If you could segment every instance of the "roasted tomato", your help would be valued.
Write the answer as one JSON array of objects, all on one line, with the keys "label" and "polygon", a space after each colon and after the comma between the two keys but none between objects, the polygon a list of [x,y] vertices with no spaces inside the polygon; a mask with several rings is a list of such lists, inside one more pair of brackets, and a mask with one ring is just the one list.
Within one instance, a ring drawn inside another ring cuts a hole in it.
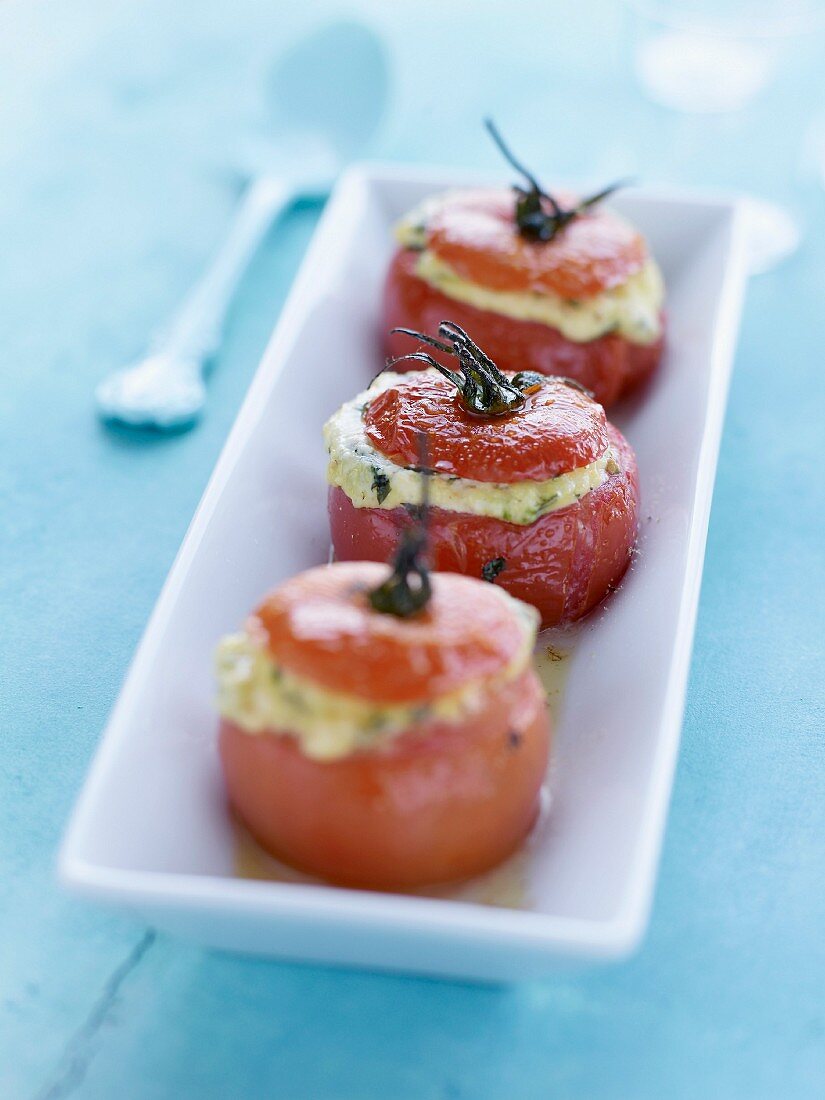
[{"label": "roasted tomato", "polygon": [[433,568],[489,579],[539,609],[544,625],[556,625],[583,617],[619,582],[629,563],[636,537],[639,500],[637,465],[631,447],[593,399],[561,378],[501,375],[489,385],[515,388],[515,381],[526,387],[520,406],[505,415],[486,416],[468,411],[462,392],[455,390],[464,375],[447,378],[431,369],[404,375],[386,373],[332,417],[325,430],[329,454],[329,509],[333,547],[338,560],[387,560],[422,493],[416,448],[421,434],[429,440],[430,552]]},{"label": "roasted tomato", "polygon": [[225,640],[219,652],[220,754],[231,804],[257,840],[274,855],[305,871],[342,884],[371,888],[400,889],[465,878],[491,867],[517,848],[535,820],[548,757],[550,731],[544,695],[530,660],[536,627],[535,612],[490,586],[451,574],[432,575],[429,602],[408,617],[376,611],[370,595],[388,576],[387,566],[362,562],[321,567],[291,579],[269,596],[248,622],[245,634]]},{"label": "roasted tomato", "polygon": [[[448,511],[434,506],[430,511],[431,560],[435,569],[491,578],[514,596],[533,605],[540,612],[543,626],[554,626],[582,618],[616,586],[627,569],[637,534],[638,478],[633,452],[618,430],[611,426],[608,435],[618,457],[619,470],[573,505],[544,514],[527,527],[488,516]],[[338,560],[385,560],[409,520],[408,509],[356,508],[341,487],[330,487],[329,508],[332,541]]]},{"label": "roasted tomato", "polygon": [[[622,184],[615,184],[585,199],[558,192],[550,195],[511,153],[492,121],[484,123],[504,157],[525,182],[509,191],[493,188],[457,191],[429,198],[398,224],[397,235],[401,245],[393,259],[386,279],[383,316],[389,356],[402,355],[405,344],[392,330],[399,326],[432,333],[446,316],[471,333],[501,369],[563,375],[583,383],[604,406],[610,404],[649,377],[661,357],[663,325],[661,275],[642,237],[630,224],[599,205]],[[442,351],[433,354],[444,363]]]},{"label": "roasted tomato", "polygon": [[[384,286],[382,320],[386,333],[385,352],[393,358],[407,350],[403,336],[391,333],[393,328],[406,327],[426,332],[434,331],[442,320],[448,317],[472,333],[499,367],[511,370],[533,370],[545,374],[569,376],[587,387],[601,404],[608,407],[649,379],[661,360],[664,340],[664,314],[658,311],[659,336],[647,343],[637,342],[611,330],[588,340],[576,341],[565,337],[557,328],[542,322],[519,319],[456,299],[418,275],[420,251],[402,247],[397,250],[391,262]],[[436,349],[434,356],[445,364],[448,360]]]}]

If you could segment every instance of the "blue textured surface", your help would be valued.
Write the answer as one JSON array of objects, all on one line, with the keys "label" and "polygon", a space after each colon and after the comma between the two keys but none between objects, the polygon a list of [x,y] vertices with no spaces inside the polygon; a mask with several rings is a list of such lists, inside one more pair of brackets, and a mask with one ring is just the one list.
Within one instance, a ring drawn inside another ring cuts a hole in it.
[{"label": "blue textured surface", "polygon": [[821,39],[800,46],[775,86],[742,117],[682,120],[645,102],[631,79],[626,16],[612,3],[451,5],[436,37],[420,4],[361,4],[392,49],[398,94],[376,155],[491,167],[496,161],[476,122],[492,109],[519,150],[560,175],[600,180],[631,170],[646,179],[744,187],[789,203],[808,223],[804,247],[790,262],[750,286],[716,489],[682,750],[650,934],[629,963],[506,990],[235,959],[177,944],[60,895],[52,879],[55,848],[125,668],[237,408],[314,224],[315,211],[300,211],[269,239],[244,284],[212,382],[207,418],[195,432],[163,440],[106,432],[95,422],[90,395],[104,372],[131,359],[189,284],[222,232],[236,193],[231,151],[265,116],[260,96],[266,69],[292,35],[323,18],[326,3],[298,10],[247,0],[231,4],[124,0],[8,0],[0,9],[0,450],[0,693],[0,1095],[102,1098],[228,1097],[363,1098],[803,1098],[825,1095],[825,937],[822,601],[823,529],[823,191],[802,145],[810,105],[825,100]]}]

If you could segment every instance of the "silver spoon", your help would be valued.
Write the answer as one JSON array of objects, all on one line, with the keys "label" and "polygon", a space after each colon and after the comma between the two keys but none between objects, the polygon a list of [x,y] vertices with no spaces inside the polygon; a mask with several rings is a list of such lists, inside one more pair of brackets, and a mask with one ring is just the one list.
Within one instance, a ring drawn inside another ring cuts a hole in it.
[{"label": "silver spoon", "polygon": [[273,74],[269,97],[274,130],[282,136],[277,144],[256,150],[256,171],[248,185],[224,243],[169,325],[152,342],[148,354],[136,363],[107,376],[95,391],[101,417],[139,427],[180,429],[196,422],[205,404],[204,368],[219,347],[224,324],[236,287],[265,234],[279,216],[299,198],[324,197],[342,164],[362,151],[379,125],[388,94],[388,71],[382,44],[366,26],[347,21],[331,24],[300,42],[282,58]]}]

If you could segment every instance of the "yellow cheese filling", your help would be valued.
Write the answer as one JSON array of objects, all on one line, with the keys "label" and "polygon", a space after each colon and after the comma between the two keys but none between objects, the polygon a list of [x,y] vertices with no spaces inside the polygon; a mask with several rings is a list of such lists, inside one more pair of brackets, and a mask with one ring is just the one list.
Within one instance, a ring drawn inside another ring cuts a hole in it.
[{"label": "yellow cheese filling", "polygon": [[388,739],[422,722],[434,720],[455,722],[482,708],[492,686],[520,676],[530,659],[538,627],[538,612],[496,588],[510,604],[523,625],[523,644],[511,662],[492,680],[471,682],[454,692],[419,705],[381,705],[350,695],[329,691],[275,663],[260,641],[244,631],[223,638],[216,652],[219,713],[249,733],[284,732],[294,737],[305,755],[320,762],[340,759],[360,749],[375,748]]},{"label": "yellow cheese filling", "polygon": [[660,270],[652,257],[622,284],[585,299],[566,299],[549,292],[509,292],[491,289],[463,278],[458,273],[426,247],[426,219],[434,204],[432,200],[406,217],[396,228],[396,237],[402,245],[419,251],[416,267],[417,276],[448,297],[475,307],[519,320],[538,322],[556,329],[566,338],[575,342],[587,342],[614,331],[636,344],[651,344],[661,336],[661,313],[664,297],[664,285]]},{"label": "yellow cheese filling", "polygon": [[[342,489],[356,508],[393,508],[421,502],[421,475],[417,471],[397,465],[375,448],[365,433],[362,410],[367,403],[384,390],[398,383],[405,376],[385,371],[364,391],[339,409],[324,426],[324,436],[329,456],[327,479],[330,484]],[[545,481],[521,481],[510,484],[486,482],[434,472],[429,479],[430,504],[446,510],[488,516],[521,525],[531,524],[542,515],[567,507],[601,484],[620,467],[610,447],[594,462]]]}]

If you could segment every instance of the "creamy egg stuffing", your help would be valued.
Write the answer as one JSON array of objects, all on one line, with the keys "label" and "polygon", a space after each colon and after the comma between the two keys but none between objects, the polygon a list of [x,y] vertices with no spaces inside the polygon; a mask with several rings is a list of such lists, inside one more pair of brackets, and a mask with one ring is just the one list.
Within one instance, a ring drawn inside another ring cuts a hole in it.
[{"label": "creamy egg stuffing", "polygon": [[622,284],[586,299],[576,300],[562,298],[549,292],[539,293],[505,292],[491,289],[465,279],[426,247],[426,224],[433,211],[449,196],[436,196],[425,201],[396,226],[396,237],[400,244],[419,252],[416,267],[417,276],[447,296],[480,309],[493,312],[519,320],[539,322],[556,329],[573,342],[587,342],[613,331],[638,344],[651,344],[661,336],[661,313],[664,297],[664,284],[658,267],[652,257]]},{"label": "creamy egg stuffing", "polygon": [[[369,388],[341,407],[324,426],[324,436],[329,456],[327,475],[329,483],[342,489],[356,508],[395,508],[408,504],[419,504],[421,497],[421,475],[415,470],[399,466],[377,449],[365,434],[363,410],[371,399],[401,381],[406,376],[387,371],[378,376]],[[431,505],[447,510],[488,516],[521,525],[528,525],[544,514],[567,507],[601,484],[620,468],[615,455],[610,447],[594,462],[545,481],[521,481],[511,484],[486,482],[435,472],[430,477],[429,492]]]},{"label": "creamy egg stuffing", "polygon": [[420,704],[382,705],[351,695],[330,691],[278,665],[255,634],[245,630],[222,639],[216,654],[219,713],[249,733],[282,732],[293,736],[306,756],[323,762],[343,758],[356,750],[373,748],[402,731],[430,720],[456,722],[483,708],[491,690],[521,674],[531,659],[539,622],[538,612],[496,588],[518,618],[523,629],[523,640],[518,652],[496,677],[469,682],[458,690]]}]

